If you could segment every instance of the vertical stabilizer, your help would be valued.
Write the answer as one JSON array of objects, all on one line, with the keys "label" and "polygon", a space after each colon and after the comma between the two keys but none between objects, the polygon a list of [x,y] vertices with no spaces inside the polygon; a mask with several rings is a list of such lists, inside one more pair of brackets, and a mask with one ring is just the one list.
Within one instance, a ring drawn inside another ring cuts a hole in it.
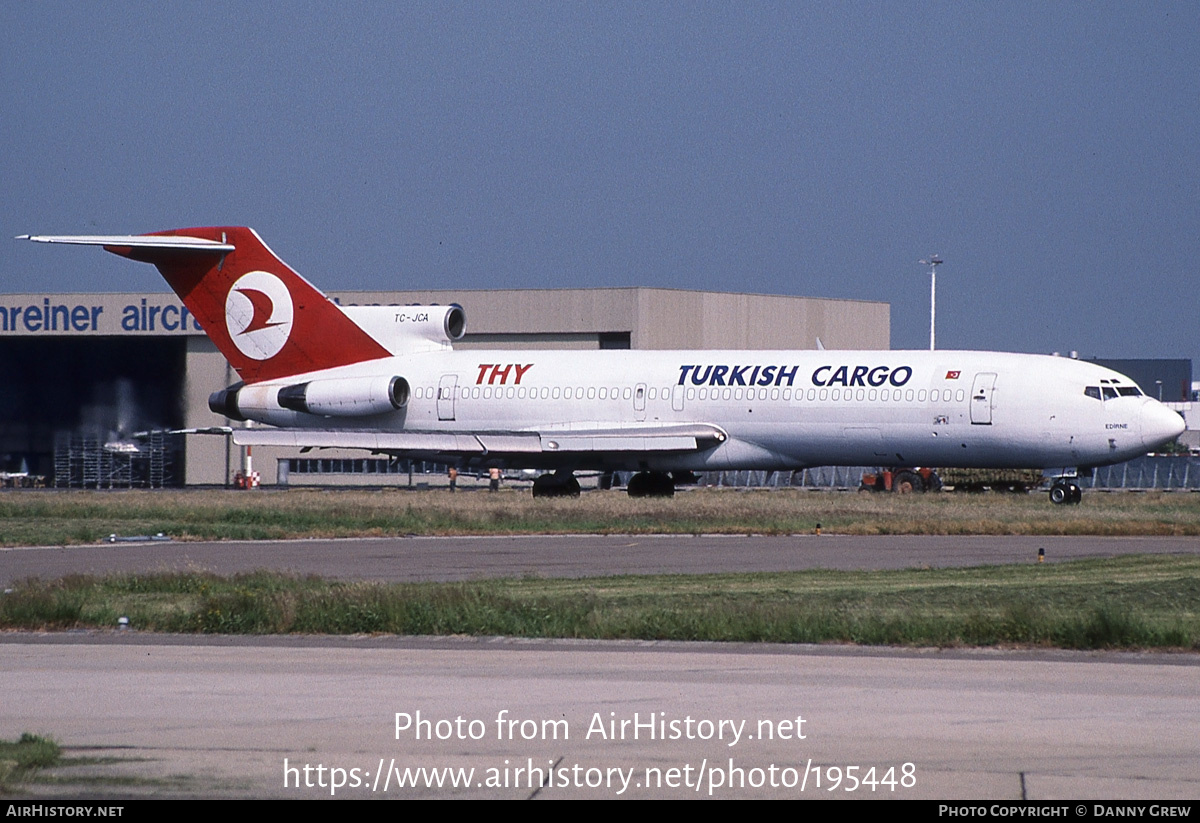
[{"label": "vertical stabilizer", "polygon": [[115,254],[155,265],[207,334],[245,382],[252,383],[348,365],[389,356],[389,352],[322,293],[278,258],[252,229],[245,227],[202,227],[131,236],[37,236],[28,238],[40,242],[98,245]]}]

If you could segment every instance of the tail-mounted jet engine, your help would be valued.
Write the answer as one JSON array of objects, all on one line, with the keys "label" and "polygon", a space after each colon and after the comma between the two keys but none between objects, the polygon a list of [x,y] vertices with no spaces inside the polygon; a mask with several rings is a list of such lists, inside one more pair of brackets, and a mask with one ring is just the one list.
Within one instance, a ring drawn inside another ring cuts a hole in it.
[{"label": "tail-mounted jet engine", "polygon": [[396,411],[407,405],[410,397],[410,386],[405,378],[398,376],[364,377],[319,379],[272,390],[266,387],[246,386],[240,382],[209,396],[209,408],[215,413],[233,420],[247,420],[247,413],[277,411],[281,408],[302,413],[325,416],[346,417],[370,416]]},{"label": "tail-mounted jet engine", "polygon": [[410,388],[407,380],[399,376],[320,379],[279,389],[277,399],[280,406],[297,412],[328,416],[367,416],[387,413],[403,408],[409,400]]}]

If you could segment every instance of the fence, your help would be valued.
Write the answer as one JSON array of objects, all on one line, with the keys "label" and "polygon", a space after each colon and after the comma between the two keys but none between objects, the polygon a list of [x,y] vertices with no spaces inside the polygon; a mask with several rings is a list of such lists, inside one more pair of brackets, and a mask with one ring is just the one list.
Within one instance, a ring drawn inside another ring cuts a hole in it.
[{"label": "fence", "polygon": [[[1078,481],[1081,487],[1089,489],[1127,489],[1200,490],[1200,457],[1180,455],[1176,456],[1146,456],[1122,463],[1095,469],[1091,477],[1081,477]],[[795,487],[835,489],[858,489],[863,473],[877,471],[876,467],[817,467],[794,472],[742,471],[710,472],[700,474],[700,485],[720,487],[747,487],[772,488]]]},{"label": "fence", "polygon": [[[335,476],[353,476],[360,482],[373,476],[380,485],[412,484],[418,479],[423,485],[435,478],[435,485],[445,479],[447,466],[439,463],[378,458],[360,459],[280,458],[279,484],[304,484],[306,478],[327,477],[336,484]],[[1200,456],[1147,456],[1128,462],[1096,469],[1091,477],[1079,478],[1080,486],[1090,489],[1131,489],[1200,490]],[[858,489],[863,473],[876,472],[878,467],[834,467],[826,466],[794,471],[728,471],[699,473],[699,486],[745,488],[769,488]],[[614,483],[618,486],[626,486],[633,472],[615,472]],[[533,474],[511,472],[507,480],[532,480]]]}]

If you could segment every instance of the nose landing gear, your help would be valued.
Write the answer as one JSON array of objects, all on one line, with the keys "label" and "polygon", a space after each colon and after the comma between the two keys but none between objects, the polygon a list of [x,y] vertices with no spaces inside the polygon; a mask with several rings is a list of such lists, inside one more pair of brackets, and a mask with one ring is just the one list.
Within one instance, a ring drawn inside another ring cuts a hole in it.
[{"label": "nose landing gear", "polygon": [[1051,502],[1057,505],[1070,504],[1077,504],[1081,502],[1082,490],[1078,484],[1072,481],[1060,479],[1054,482],[1049,492],[1049,497]]}]

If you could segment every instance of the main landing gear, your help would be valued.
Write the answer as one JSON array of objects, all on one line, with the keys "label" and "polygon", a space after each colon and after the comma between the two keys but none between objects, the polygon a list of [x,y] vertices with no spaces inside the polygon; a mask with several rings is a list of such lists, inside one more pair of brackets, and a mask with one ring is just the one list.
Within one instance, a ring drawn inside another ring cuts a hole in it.
[{"label": "main landing gear", "polygon": [[641,472],[631,477],[627,486],[627,492],[630,497],[673,497],[675,490],[675,483],[673,478],[670,474],[662,472]]},{"label": "main landing gear", "polygon": [[1081,502],[1082,494],[1082,488],[1076,483],[1066,479],[1059,479],[1054,482],[1050,489],[1049,494],[1050,501],[1056,505],[1071,504],[1077,504]]},{"label": "main landing gear", "polygon": [[544,474],[539,476],[533,481],[532,496],[536,498],[541,497],[580,497],[580,484],[571,472],[564,472],[560,471],[553,474]]}]

